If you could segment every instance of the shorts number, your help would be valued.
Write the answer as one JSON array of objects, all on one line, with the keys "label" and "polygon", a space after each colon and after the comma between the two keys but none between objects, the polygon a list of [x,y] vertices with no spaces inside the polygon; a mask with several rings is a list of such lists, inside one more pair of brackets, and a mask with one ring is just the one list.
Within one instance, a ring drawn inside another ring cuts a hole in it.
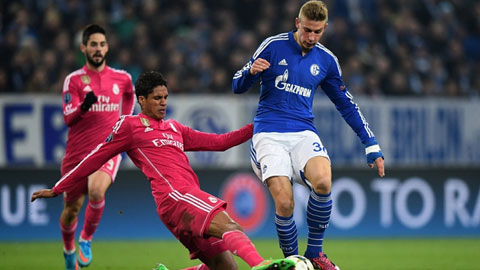
[{"label": "shorts number", "polygon": [[108,163],[106,167],[108,170],[112,170],[114,165],[114,161],[115,160],[111,159],[106,163]]},{"label": "shorts number", "polygon": [[314,146],[313,151],[318,152],[324,151],[325,149],[320,143],[316,142],[314,142],[313,145]]}]

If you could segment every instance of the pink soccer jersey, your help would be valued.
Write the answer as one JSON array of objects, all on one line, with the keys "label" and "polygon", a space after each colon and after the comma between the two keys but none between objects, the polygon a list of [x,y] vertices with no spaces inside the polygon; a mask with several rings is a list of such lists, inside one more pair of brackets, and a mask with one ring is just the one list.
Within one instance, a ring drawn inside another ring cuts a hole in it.
[{"label": "pink soccer jersey", "polygon": [[122,152],[126,152],[135,165],[142,170],[148,180],[156,182],[152,185],[154,197],[164,197],[177,190],[186,187],[199,186],[198,178],[191,167],[184,151],[224,151],[246,141],[252,137],[253,126],[249,124],[237,130],[223,134],[206,133],[194,130],[174,120],[156,120],[143,114],[138,115],[122,116],[113,128],[112,132],[104,142],[99,144],[73,169],[67,173],[56,183],[54,190],[56,194],[74,189],[78,185],[86,185],[81,181],[76,180],[85,177],[96,171],[100,166],[114,156]]},{"label": "pink soccer jersey", "polygon": [[[62,162],[62,170],[69,170],[84,158],[86,154],[97,145],[105,140],[110,132],[112,127],[121,115],[130,115],[133,111],[135,98],[134,97],[134,89],[130,74],[124,71],[111,68],[107,66],[100,72],[93,71],[84,66],[84,67],[68,75],[65,80],[63,88],[63,111],[65,123],[69,126],[65,156]],[[83,112],[80,108],[86,94],[92,90],[98,99],[87,112]]]},{"label": "pink soccer jersey", "polygon": [[104,142],[99,144],[73,169],[67,173],[58,181],[53,189],[55,193],[70,192],[83,187],[87,184],[87,176],[95,171],[108,160],[119,153],[126,152],[135,165],[140,168],[151,184],[152,193],[157,205],[157,210],[160,216],[165,212],[171,203],[166,202],[172,200],[191,201],[193,206],[211,212],[218,206],[212,196],[212,203],[217,206],[208,206],[186,195],[189,189],[200,189],[198,178],[191,167],[184,151],[223,151],[242,143],[251,138],[253,131],[253,125],[249,124],[237,130],[223,134],[206,133],[194,130],[174,120],[156,120],[143,114],[134,116],[122,116],[115,125],[112,132]]}]

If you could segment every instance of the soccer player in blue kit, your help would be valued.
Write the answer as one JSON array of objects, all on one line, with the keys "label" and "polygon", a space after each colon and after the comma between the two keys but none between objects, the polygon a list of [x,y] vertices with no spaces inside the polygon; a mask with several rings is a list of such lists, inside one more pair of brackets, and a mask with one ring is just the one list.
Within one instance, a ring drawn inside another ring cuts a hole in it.
[{"label": "soccer player in blue kit", "polygon": [[332,180],[330,158],[319,137],[313,122],[312,106],[314,93],[319,86],[334,104],[345,120],[356,133],[365,147],[367,163],[371,168],[376,166],[381,177],[385,176],[384,167],[384,156],[368,124],[342,81],[341,69],[336,56],[319,42],[328,24],[328,9],[322,1],[308,1],[301,8],[295,22],[296,31],[275,35],[264,40],[246,65],[233,76],[233,93],[245,93],[260,77],[261,81],[260,99],[254,120],[254,134],[252,138],[251,155],[252,166],[255,172],[268,188],[274,200],[276,211],[275,222],[280,245],[285,257],[298,253],[297,231],[293,216],[294,206],[292,180],[304,185],[310,189],[307,211],[308,237],[307,247],[304,256],[310,259],[316,269],[329,270],[339,269],[323,252],[322,248],[325,229],[328,227],[332,207],[331,190]]}]

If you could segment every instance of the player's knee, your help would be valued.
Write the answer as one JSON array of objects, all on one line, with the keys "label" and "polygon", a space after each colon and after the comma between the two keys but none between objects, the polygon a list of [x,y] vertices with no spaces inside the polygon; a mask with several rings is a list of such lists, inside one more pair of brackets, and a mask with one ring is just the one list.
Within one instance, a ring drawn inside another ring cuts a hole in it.
[{"label": "player's knee", "polygon": [[89,200],[94,201],[99,201],[104,199],[105,195],[105,190],[99,187],[91,187],[88,192],[89,196]]},{"label": "player's knee", "polygon": [[234,231],[236,230],[244,232],[242,231],[244,231],[241,225],[234,221],[231,221],[225,224],[225,232],[230,231]]},{"label": "player's knee", "polygon": [[293,215],[294,203],[293,199],[289,198],[282,198],[275,202],[277,212],[282,216],[283,216],[287,217]]},{"label": "player's knee", "polygon": [[318,176],[317,176],[315,181],[311,181],[313,182],[312,185],[315,192],[321,194],[325,194],[330,192],[331,190],[331,177],[328,175],[320,175]]},{"label": "player's knee", "polygon": [[63,211],[63,216],[69,221],[73,221],[78,215],[80,211],[80,207],[72,206],[66,206]]}]

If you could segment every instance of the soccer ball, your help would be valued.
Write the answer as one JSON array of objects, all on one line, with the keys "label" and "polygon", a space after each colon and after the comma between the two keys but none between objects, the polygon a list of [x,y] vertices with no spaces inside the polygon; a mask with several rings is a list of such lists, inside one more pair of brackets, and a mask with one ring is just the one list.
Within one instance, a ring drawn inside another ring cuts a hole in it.
[{"label": "soccer ball", "polygon": [[310,260],[303,256],[299,255],[291,255],[286,258],[292,260],[295,264],[295,270],[314,270],[314,268]]}]

